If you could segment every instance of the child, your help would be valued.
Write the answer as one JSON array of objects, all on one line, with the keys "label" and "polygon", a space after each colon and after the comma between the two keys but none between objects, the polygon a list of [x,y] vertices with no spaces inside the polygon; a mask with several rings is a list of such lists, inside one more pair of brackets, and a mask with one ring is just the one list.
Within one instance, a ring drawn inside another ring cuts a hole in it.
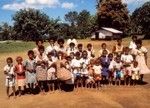
[{"label": "child", "polygon": [[47,77],[47,81],[49,89],[49,90],[54,91],[55,89],[55,85],[57,77],[56,76],[56,65],[54,64],[48,64]]},{"label": "child", "polygon": [[136,49],[137,45],[136,47],[137,36],[132,36],[132,40],[129,45],[129,47],[131,50]]},{"label": "child", "polygon": [[65,54],[66,53],[66,49],[64,45],[64,39],[58,39],[57,44],[58,42],[59,48],[58,46],[58,51],[60,51],[64,53]]},{"label": "child", "polygon": [[58,46],[55,45],[56,40],[55,37],[50,37],[52,38],[49,38],[48,42],[49,40],[49,46],[46,48],[45,53],[47,54],[52,51],[54,50],[58,51]]},{"label": "child", "polygon": [[81,73],[81,67],[82,61],[81,63],[80,53],[78,52],[74,55],[76,55],[76,58],[73,59],[70,65],[71,65],[72,70],[74,75],[75,83],[75,87],[78,88],[80,83],[81,84],[82,84]]},{"label": "child", "polygon": [[31,94],[32,94],[34,90],[34,88],[37,82],[36,79],[36,70],[35,72],[36,63],[34,57],[34,52],[31,50],[29,50],[28,53],[28,58],[30,58],[25,61],[26,75],[26,81],[28,85],[30,95]]},{"label": "child", "polygon": [[22,57],[18,56],[16,59],[17,65],[15,65],[15,71],[17,78],[17,83],[19,94],[19,96],[21,96],[23,92],[24,90],[25,92],[25,76],[26,78],[25,73],[25,68],[22,62],[23,62],[23,61]]},{"label": "child", "polygon": [[101,85],[101,75],[102,71],[101,73],[102,68],[100,64],[100,60],[98,58],[95,62],[95,63],[93,67],[94,72],[95,86],[98,90],[99,89]]},{"label": "child", "polygon": [[77,51],[77,50],[74,43],[70,43],[68,48],[67,49],[67,55],[70,56],[70,53],[74,53],[74,55]]},{"label": "child", "polygon": [[104,49],[105,51],[106,49],[108,55],[110,52],[107,48],[107,44],[106,43],[102,43],[101,48],[102,48],[99,52],[99,58],[102,54]]},{"label": "child", "polygon": [[87,78],[88,80],[88,66],[90,62],[90,60],[87,55],[87,51],[84,50],[82,55],[81,62],[81,70],[82,78],[83,82],[82,80],[83,84],[81,85],[85,85],[87,88],[86,83]]},{"label": "child", "polygon": [[108,69],[109,73],[109,85],[112,85],[113,84],[113,80],[114,74],[113,76],[113,71],[110,70],[110,66],[112,65],[114,61],[113,54],[111,52],[108,56],[108,62],[109,68],[108,66],[109,71]]},{"label": "child", "polygon": [[120,86],[121,82],[122,81],[124,76],[122,70],[123,65],[121,61],[121,57],[118,55],[115,59],[115,60],[111,65],[109,68],[111,69],[109,70],[114,72],[115,85],[117,85],[118,81]]},{"label": "child", "polygon": [[75,47],[77,46],[77,40],[71,35],[70,39],[67,40],[67,45],[69,48],[70,44],[70,43],[74,43]]},{"label": "child", "polygon": [[121,60],[123,64],[124,68],[124,77],[125,77],[124,81],[125,85],[130,85],[131,81],[131,65],[133,61],[133,57],[130,53],[129,55],[130,49],[127,47],[125,47],[124,50],[124,54],[121,55]]},{"label": "child", "polygon": [[114,47],[113,49],[113,53],[117,56],[117,55],[121,55],[123,51],[124,46],[122,44],[122,39],[120,38],[121,39],[117,39],[117,43]]},{"label": "child", "polygon": [[87,44],[87,50],[86,50],[88,55],[88,59],[89,58],[91,59],[95,57],[95,53],[94,55],[95,51],[93,49],[92,44],[88,43],[90,44]]},{"label": "child", "polygon": [[133,85],[135,86],[137,84],[140,77],[140,68],[138,66],[138,62],[136,61],[134,61],[133,64],[131,71],[132,71],[132,75]]},{"label": "child", "polygon": [[107,54],[108,56],[107,50],[103,50],[102,55],[101,54],[100,60],[102,67],[102,84],[104,85],[108,83],[109,69],[108,70],[109,66],[109,63],[108,58]]},{"label": "child", "polygon": [[15,75],[14,70],[13,59],[10,57],[9,56],[6,60],[7,64],[4,68],[4,73],[6,76],[6,80],[5,84],[6,88],[6,91],[8,98],[10,97],[9,90],[10,87],[12,87],[13,93],[14,98],[15,96]]},{"label": "child", "polygon": [[36,70],[35,68],[36,72],[36,76],[38,83],[38,85],[42,94],[45,94],[45,88],[47,77],[47,67],[46,63],[47,57],[45,53],[44,52],[45,49],[44,46],[43,46],[39,47],[39,49],[40,55],[37,56],[35,60],[36,60]]},{"label": "child", "polygon": [[39,50],[38,52],[39,47],[43,46],[43,40],[39,39],[40,40],[36,40],[36,43],[37,47],[33,49],[34,53],[35,56],[39,55]]},{"label": "child", "polygon": [[78,44],[77,46],[79,54],[80,52],[80,57],[82,57],[83,49],[83,44]]}]

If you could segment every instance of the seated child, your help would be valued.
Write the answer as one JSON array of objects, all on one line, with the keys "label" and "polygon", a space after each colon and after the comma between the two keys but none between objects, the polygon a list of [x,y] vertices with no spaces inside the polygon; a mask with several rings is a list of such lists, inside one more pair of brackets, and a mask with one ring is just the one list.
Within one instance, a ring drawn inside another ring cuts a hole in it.
[{"label": "seated child", "polygon": [[102,48],[99,52],[99,56],[100,58],[103,52],[103,50],[106,50],[108,55],[110,52],[107,48],[107,44],[106,43],[102,43],[101,48]]},{"label": "seated child", "polygon": [[9,90],[10,86],[11,87],[13,91],[13,95],[15,98],[15,74],[14,70],[13,59],[10,57],[9,57],[6,59],[7,65],[5,65],[4,69],[4,73],[6,77],[6,81],[5,79],[6,83],[5,81],[6,91],[8,98],[10,97]]}]

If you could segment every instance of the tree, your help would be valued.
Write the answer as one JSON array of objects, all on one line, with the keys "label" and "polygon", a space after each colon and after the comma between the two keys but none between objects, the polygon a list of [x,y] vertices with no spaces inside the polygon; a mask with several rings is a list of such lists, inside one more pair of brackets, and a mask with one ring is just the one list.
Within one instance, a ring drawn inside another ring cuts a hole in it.
[{"label": "tree", "polygon": [[13,17],[12,19],[14,20],[14,29],[16,33],[16,37],[13,38],[24,40],[36,40],[38,38],[42,38],[43,35],[48,33],[49,25],[48,27],[50,21],[48,16],[47,15],[43,13],[38,10],[32,9],[22,9],[18,11],[17,11]]},{"label": "tree", "polygon": [[77,24],[78,12],[75,11],[71,11],[66,14],[65,15],[65,20],[67,21],[72,25],[70,26],[75,26],[76,22]]},{"label": "tree", "polygon": [[144,5],[139,8],[138,8],[132,13],[131,20],[132,24],[132,28],[134,28],[133,33],[136,33],[141,34],[142,33],[146,35],[145,38],[146,38],[150,39],[150,35],[149,37],[150,33],[150,2],[146,2]]},{"label": "tree", "polygon": [[122,0],[99,0],[98,3],[100,3],[96,6],[98,6],[97,9],[98,20],[99,28],[102,27],[112,27],[122,31],[126,32],[130,25],[129,24],[130,19],[128,14],[127,5],[122,3]]},{"label": "tree", "polygon": [[12,38],[12,34],[11,36],[13,29],[10,25],[7,24],[9,23],[3,23],[0,28],[0,39],[3,40],[8,40]]}]

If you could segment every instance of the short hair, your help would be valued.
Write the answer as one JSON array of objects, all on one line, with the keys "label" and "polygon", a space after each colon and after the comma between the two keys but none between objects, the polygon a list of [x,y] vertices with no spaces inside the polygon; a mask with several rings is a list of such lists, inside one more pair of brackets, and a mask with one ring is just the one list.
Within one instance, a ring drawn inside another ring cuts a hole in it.
[{"label": "short hair", "polygon": [[58,45],[61,41],[64,45],[65,40],[64,42],[64,39],[61,38],[57,40]]},{"label": "short hair", "polygon": [[83,47],[83,44],[78,44],[77,48],[78,47]]},{"label": "short hair", "polygon": [[11,57],[7,57],[9,58],[6,58],[6,61],[10,60],[12,64],[13,60]]},{"label": "short hair", "polygon": [[48,39],[49,43],[51,39],[52,40],[55,42],[57,39],[57,37],[51,37]]},{"label": "short hair", "polygon": [[132,39],[136,38],[137,40],[137,36],[133,35],[135,36],[132,36]]},{"label": "short hair", "polygon": [[87,43],[87,47],[92,47],[92,44],[89,43],[88,45]]},{"label": "short hair", "polygon": [[80,52],[76,52],[75,55],[76,56],[80,56]]},{"label": "short hair", "polygon": [[40,46],[39,48],[38,46],[38,50],[45,50],[45,47],[44,46]]},{"label": "short hair", "polygon": [[33,50],[29,50],[28,53],[29,56],[31,54],[34,55],[34,51]]},{"label": "short hair", "polygon": [[42,39],[38,39],[35,41],[36,43],[37,46],[39,42],[43,43],[43,40]]},{"label": "short hair", "polygon": [[21,59],[22,62],[23,60],[24,59],[20,56],[17,56],[16,59],[17,62],[19,58],[20,59]]},{"label": "short hair", "polygon": [[101,46],[101,47],[105,45],[107,46],[107,44],[106,43],[102,43]]},{"label": "short hair", "polygon": [[139,38],[136,42],[136,44],[138,44],[142,45],[142,40],[140,39]]},{"label": "short hair", "polygon": [[71,46],[75,46],[75,43],[72,42],[68,45]]}]

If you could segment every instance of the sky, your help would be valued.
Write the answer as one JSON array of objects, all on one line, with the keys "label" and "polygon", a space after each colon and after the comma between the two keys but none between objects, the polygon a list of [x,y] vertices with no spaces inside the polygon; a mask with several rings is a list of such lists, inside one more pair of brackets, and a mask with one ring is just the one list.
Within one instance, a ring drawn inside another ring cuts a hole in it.
[{"label": "sky", "polygon": [[[95,6],[96,4],[96,0],[0,0],[0,14],[1,12],[0,19],[0,23],[4,22],[8,22],[9,24],[13,24],[12,17],[15,13],[17,11],[20,9],[27,8],[32,8],[39,9],[43,12],[47,14],[50,18],[56,18],[60,17],[63,22],[64,20],[64,16],[67,12],[71,11],[75,11],[74,10],[79,12],[84,9],[88,10],[92,14],[94,15],[96,12]],[[129,11],[131,13],[137,8],[139,7],[146,2],[150,0],[122,0],[123,3],[126,3]]]}]

